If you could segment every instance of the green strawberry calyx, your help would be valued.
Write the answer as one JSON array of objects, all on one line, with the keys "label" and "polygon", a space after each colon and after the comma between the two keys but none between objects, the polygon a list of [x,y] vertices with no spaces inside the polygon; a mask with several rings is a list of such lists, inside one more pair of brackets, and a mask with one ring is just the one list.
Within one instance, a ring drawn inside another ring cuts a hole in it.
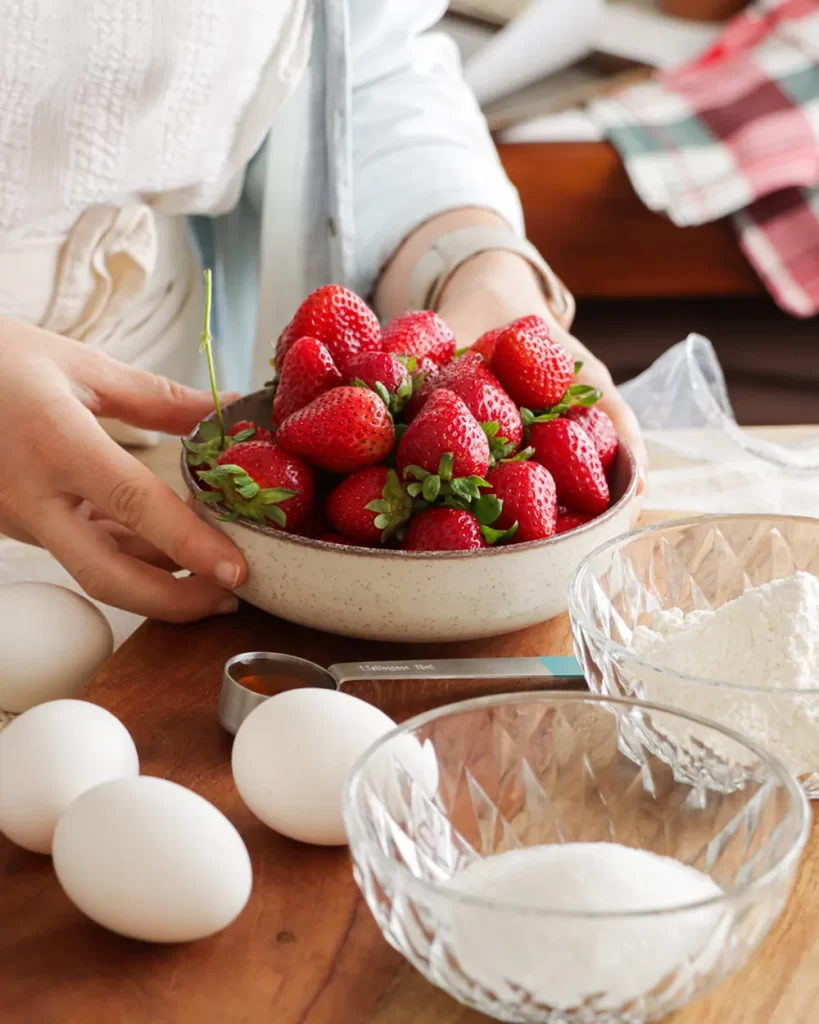
[{"label": "green strawberry calyx", "polygon": [[390,353],[390,355],[404,366],[411,375],[416,371],[418,359],[416,354],[410,354]]},{"label": "green strawberry calyx", "polygon": [[407,355],[405,354],[389,353],[396,359],[408,370],[411,380],[411,393],[413,394],[419,391],[430,375],[427,371],[417,371],[418,359],[416,354]]},{"label": "green strawberry calyx", "polygon": [[517,520],[509,529],[503,530],[493,528],[492,524],[497,520],[501,513],[504,501],[493,494],[483,494],[474,503],[471,510],[480,524],[482,536],[488,545],[492,546],[496,544],[508,542],[516,533],[518,529]]},{"label": "green strawberry calyx", "polygon": [[515,449],[515,445],[505,437],[499,436],[500,426],[496,421],[482,422],[481,426],[489,442],[490,448],[490,466],[506,459],[514,453]]},{"label": "green strawberry calyx", "polygon": [[514,455],[510,457],[500,460],[505,463],[514,462],[522,462],[529,461],[535,453],[535,449],[530,446],[520,450]]},{"label": "green strawberry calyx", "polygon": [[386,543],[393,537],[402,538],[405,525],[413,513],[413,503],[406,486],[402,485],[395,471],[390,469],[380,498],[372,501],[365,505],[366,510],[376,513],[374,520],[375,527],[381,531],[381,543]]},{"label": "green strawberry calyx", "polygon": [[199,501],[224,504],[228,510],[227,514],[217,517],[222,521],[234,521],[241,517],[262,523],[268,520],[283,529],[287,522],[286,514],[279,504],[296,496],[298,492],[283,488],[261,488],[242,467],[234,464],[223,464],[197,473],[202,481],[216,487],[219,491],[203,491],[196,496]]},{"label": "green strawberry calyx", "polygon": [[482,488],[489,488],[491,485],[481,477],[475,475],[468,477],[453,477],[454,453],[444,453],[441,457],[437,473],[433,474],[418,466],[412,465],[405,468],[405,476],[412,476],[415,480],[407,486],[409,496],[422,504],[415,507],[427,507],[435,502],[457,508],[469,510],[472,503],[480,497]]},{"label": "green strawberry calyx", "polygon": [[236,444],[252,439],[256,433],[256,428],[241,431],[234,435],[226,435],[223,440],[219,426],[211,421],[203,421],[200,425],[198,432],[199,441],[195,441],[183,438],[182,443],[187,452],[187,463],[194,467],[204,464],[210,465],[221,453]]},{"label": "green strawberry calyx", "polygon": [[524,428],[536,423],[542,423],[552,421],[573,407],[580,407],[589,408],[596,404],[603,396],[602,392],[590,385],[576,384],[569,387],[560,402],[548,409],[537,412],[524,408],[519,409]]},{"label": "green strawberry calyx", "polygon": [[[503,508],[503,501],[494,494],[484,492],[493,490],[491,483],[479,476],[456,478],[452,476],[454,457],[452,453],[445,453],[440,460],[438,474],[432,474],[418,466],[408,466],[404,472],[416,479],[407,486],[407,492],[413,500],[414,511],[419,511],[436,504],[472,512],[478,520],[484,540],[490,545],[508,542],[519,529],[516,521],[509,529],[500,530],[493,527]],[[528,459],[532,449],[523,455]]]},{"label": "green strawberry calyx", "polygon": [[401,382],[396,392],[392,392],[380,381],[376,381],[372,386],[357,378],[353,380],[353,386],[372,390],[384,402],[392,416],[397,415],[406,405],[413,393],[412,379],[408,377]]}]

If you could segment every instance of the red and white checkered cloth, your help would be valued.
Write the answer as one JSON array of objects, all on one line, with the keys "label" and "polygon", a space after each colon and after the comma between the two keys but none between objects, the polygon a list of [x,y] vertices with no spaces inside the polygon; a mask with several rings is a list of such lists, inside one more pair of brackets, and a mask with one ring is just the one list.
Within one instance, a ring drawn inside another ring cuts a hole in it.
[{"label": "red and white checkered cloth", "polygon": [[819,313],[819,0],[762,0],[731,21],[713,46],[693,62],[593,104],[589,111],[621,154],[636,191],[650,209],[665,213],[679,226],[699,224],[732,214],[742,248],[779,305],[796,316],[809,317]]}]

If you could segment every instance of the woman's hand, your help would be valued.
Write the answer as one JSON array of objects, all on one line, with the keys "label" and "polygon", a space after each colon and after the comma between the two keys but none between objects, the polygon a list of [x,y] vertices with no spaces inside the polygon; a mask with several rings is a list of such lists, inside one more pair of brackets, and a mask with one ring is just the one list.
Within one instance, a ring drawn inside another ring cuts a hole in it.
[{"label": "woman's hand", "polygon": [[453,330],[461,346],[471,345],[483,333],[525,315],[537,314],[550,324],[555,340],[559,341],[584,365],[576,381],[601,389],[604,396],[598,405],[611,417],[620,438],[632,449],[644,477],[647,466],[647,452],[635,414],[620,396],[605,365],[557,322],[545,299],[538,279],[529,264],[521,256],[506,252],[488,252],[475,257],[457,269],[448,283],[439,308],[440,314]]},{"label": "woman's hand", "polygon": [[[241,554],[227,538],[207,525],[169,488],[107,436],[95,417],[115,418],[138,428],[184,434],[213,409],[211,396],[125,365],[81,344],[13,320],[0,320],[0,379],[3,396],[0,415],[0,532],[48,548],[92,598],[147,616],[172,621],[186,621],[235,610],[238,601],[229,591],[243,580],[247,570]],[[172,573],[182,567],[195,575],[177,579]]]}]

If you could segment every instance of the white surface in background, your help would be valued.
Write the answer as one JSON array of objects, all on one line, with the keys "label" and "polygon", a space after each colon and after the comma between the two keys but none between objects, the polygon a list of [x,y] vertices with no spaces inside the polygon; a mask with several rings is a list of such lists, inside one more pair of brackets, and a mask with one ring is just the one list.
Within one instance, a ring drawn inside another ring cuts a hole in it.
[{"label": "white surface in background", "polygon": [[499,134],[499,141],[510,143],[547,142],[595,142],[603,139],[602,131],[583,109],[578,108],[536,118],[507,129]]},{"label": "white surface in background", "polygon": [[708,47],[722,30],[722,24],[703,23],[670,17],[657,11],[638,8],[626,3],[606,5],[595,29],[594,46],[600,52],[660,68],[670,68],[688,61]]},{"label": "white surface in background", "polygon": [[572,64],[588,54],[593,48],[604,6],[602,0],[535,0],[532,5],[495,35],[465,63],[465,77],[483,106]]},{"label": "white surface in background", "polygon": [[463,62],[467,61],[490,40],[497,30],[491,26],[448,16],[445,16],[436,28],[451,37],[457,45]]}]

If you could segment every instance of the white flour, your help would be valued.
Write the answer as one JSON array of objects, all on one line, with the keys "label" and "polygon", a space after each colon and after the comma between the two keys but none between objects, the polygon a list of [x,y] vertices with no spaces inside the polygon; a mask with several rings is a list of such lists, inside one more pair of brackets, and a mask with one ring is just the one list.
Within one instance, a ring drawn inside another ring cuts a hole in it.
[{"label": "white flour", "polygon": [[[705,969],[717,958],[729,912],[720,905],[639,918],[578,918],[547,915],[527,917],[461,905],[452,910],[452,951],[463,969],[485,987],[507,998],[516,985],[524,988],[538,1001],[562,1010],[595,996],[596,1009],[614,1009],[647,993],[678,969],[689,978],[691,961],[699,960],[695,969]],[[612,843],[569,843],[534,847],[508,852],[473,863],[450,880],[450,889],[488,899],[530,907],[569,911],[612,912],[671,909],[720,895],[723,890],[706,875],[674,859]]]},{"label": "white flour", "polygon": [[681,673],[747,685],[787,688],[819,688],[819,578],[803,571],[752,589],[714,611],[695,611],[685,615],[679,608],[656,613],[650,628],[639,626],[632,632],[633,651],[647,661],[672,668]]},{"label": "white flour", "polygon": [[[819,579],[810,573],[800,573],[753,588],[715,611],[696,611],[685,615],[679,608],[656,613],[650,627],[637,626],[632,633],[632,651],[644,660],[689,675],[765,689],[760,693],[686,682],[649,670],[634,670],[633,688],[638,696],[720,722],[775,752],[794,774],[803,776],[819,768]],[[776,692],[782,689],[817,690],[802,696]]]}]

